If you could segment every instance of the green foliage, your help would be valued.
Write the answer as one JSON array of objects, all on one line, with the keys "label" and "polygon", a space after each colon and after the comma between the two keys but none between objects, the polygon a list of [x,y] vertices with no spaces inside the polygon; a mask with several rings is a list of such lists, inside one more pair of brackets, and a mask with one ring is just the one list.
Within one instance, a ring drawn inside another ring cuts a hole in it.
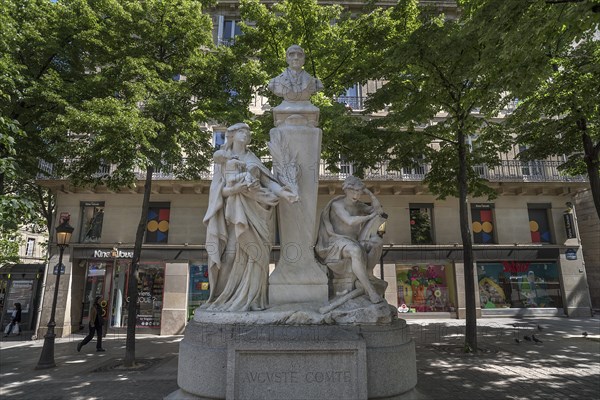
[{"label": "green foliage", "polygon": [[[267,98],[271,106],[277,106],[281,100],[265,89],[268,80],[279,74],[286,66],[285,51],[291,44],[298,44],[304,48],[306,55],[305,69],[324,83],[324,91],[311,99],[321,109],[320,126],[323,131],[322,157],[327,163],[329,169],[335,171],[341,158],[355,165],[355,174],[362,175],[366,169],[387,158],[390,137],[390,133],[368,124],[364,119],[355,117],[341,104],[333,100],[347,89],[370,78],[380,77],[375,70],[383,49],[372,43],[398,39],[407,29],[408,23],[404,20],[395,21],[390,17],[392,10],[370,7],[370,12],[355,16],[346,11],[339,5],[319,5],[316,0],[288,0],[268,6],[256,0],[243,0],[240,5],[241,20],[253,22],[242,25],[243,36],[238,36],[232,49],[238,58],[247,62],[254,62],[257,67],[255,76],[247,80],[247,85],[257,89],[259,93]],[[254,131],[253,147],[260,154],[265,154],[265,144],[268,139],[268,131],[273,125],[271,112],[267,112],[257,118],[252,127]]]},{"label": "green foliage", "polygon": [[[379,61],[382,69],[381,75],[389,79],[384,87],[372,96],[369,103],[370,111],[386,108],[389,114],[373,123],[395,133],[390,152],[391,159],[390,168],[398,169],[428,162],[432,167],[425,180],[430,190],[441,198],[452,196],[458,197],[460,183],[456,178],[461,164],[466,167],[468,182],[467,192],[475,196],[486,195],[492,197],[496,195],[479,176],[474,166],[484,164],[490,168],[499,164],[499,152],[507,149],[509,145],[506,135],[501,134],[493,117],[502,98],[498,90],[499,84],[497,76],[483,66],[481,62],[482,47],[477,43],[477,34],[465,28],[465,20],[451,21],[427,12],[422,12],[408,24],[413,30],[404,42],[395,40],[384,44],[387,50]],[[391,16],[404,16],[406,9],[413,10],[415,2],[406,1],[399,4]],[[459,144],[469,137],[473,138],[475,143],[462,159],[459,155]]]},{"label": "green foliage", "polygon": [[567,2],[503,0],[473,0],[464,2],[468,13],[472,14],[471,29],[484,33],[478,38],[482,46],[485,65],[502,77],[506,99],[520,98],[520,102],[516,112],[509,119],[508,128],[515,133],[518,143],[527,145],[527,149],[518,156],[524,160],[541,159],[551,156],[567,156],[566,161],[560,168],[573,174],[587,174],[598,214],[600,215],[600,110],[598,106],[600,81],[600,41],[598,35],[600,24],[600,1],[592,0]]}]

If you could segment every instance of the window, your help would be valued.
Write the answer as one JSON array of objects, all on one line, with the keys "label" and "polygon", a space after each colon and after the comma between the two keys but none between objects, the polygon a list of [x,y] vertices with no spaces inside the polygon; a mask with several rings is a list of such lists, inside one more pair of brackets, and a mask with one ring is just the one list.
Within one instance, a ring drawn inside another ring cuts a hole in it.
[{"label": "window", "polygon": [[494,204],[473,204],[471,208],[472,222],[473,240],[475,244],[488,244],[496,243],[495,236],[493,214]]},{"label": "window", "polygon": [[533,243],[552,243],[553,240],[549,220],[549,216],[550,204],[528,204],[529,226],[530,227],[531,239]]},{"label": "window", "polygon": [[420,312],[450,312],[455,311],[455,305],[456,291],[454,285],[454,269],[452,264],[443,265],[431,264],[396,265],[396,275],[398,291],[398,306],[406,312],[422,313]]},{"label": "window", "polygon": [[496,263],[478,263],[477,268],[481,309],[511,308],[563,308],[559,277],[558,265],[554,262],[538,263],[524,261],[508,260]]},{"label": "window", "polygon": [[146,236],[145,243],[168,243],[168,236],[170,216],[170,203],[150,203],[147,219]]},{"label": "window", "polygon": [[80,203],[82,216],[81,220],[80,239],[80,243],[95,243],[100,242],[102,231],[105,203],[103,202],[94,202],[88,201]]},{"label": "window", "polygon": [[[543,175],[542,167],[539,161],[521,161],[521,171],[523,176],[525,177],[538,176]],[[526,148],[528,147],[520,145],[519,148],[519,153],[524,152],[528,149]]]},{"label": "window", "polygon": [[188,320],[193,318],[194,312],[196,308],[208,300],[210,291],[208,275],[208,264],[198,264],[192,263],[189,267],[189,281],[188,314]]},{"label": "window", "polygon": [[213,143],[215,150],[218,150],[225,142],[225,131],[214,131],[213,134]]},{"label": "window", "polygon": [[218,25],[217,40],[218,44],[228,45],[232,45],[235,40],[235,36],[242,34],[241,28],[239,24],[241,21],[233,19],[225,18],[225,16],[218,16]]},{"label": "window", "polygon": [[433,204],[410,204],[409,207],[410,220],[411,238],[411,244],[433,244],[433,228],[432,224]]},{"label": "window", "polygon": [[354,171],[354,168],[352,163],[348,161],[342,156],[340,160],[339,166],[340,168],[340,173],[344,176],[352,175]]},{"label": "window", "polygon": [[35,238],[27,238],[27,240],[25,252],[25,256],[31,257],[34,255],[35,245]]},{"label": "window", "polygon": [[345,104],[348,109],[353,110],[360,110],[364,109],[363,102],[362,92],[362,88],[359,84],[355,84],[355,85],[348,89],[346,91],[344,95],[338,97],[337,100],[340,103]]}]

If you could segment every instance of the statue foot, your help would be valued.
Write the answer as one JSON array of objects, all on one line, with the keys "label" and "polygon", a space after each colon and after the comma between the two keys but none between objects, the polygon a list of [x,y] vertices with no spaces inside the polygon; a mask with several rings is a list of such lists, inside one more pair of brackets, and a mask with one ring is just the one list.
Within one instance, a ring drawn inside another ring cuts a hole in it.
[{"label": "statue foot", "polygon": [[376,293],[372,293],[370,294],[369,295],[370,300],[373,304],[377,304],[380,303],[384,301],[383,297]]}]

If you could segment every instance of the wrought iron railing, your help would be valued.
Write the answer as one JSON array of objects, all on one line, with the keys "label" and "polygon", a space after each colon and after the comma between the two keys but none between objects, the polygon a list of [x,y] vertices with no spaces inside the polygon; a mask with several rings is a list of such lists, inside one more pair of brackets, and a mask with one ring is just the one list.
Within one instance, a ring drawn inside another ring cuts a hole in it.
[{"label": "wrought iron railing", "polygon": [[[485,165],[478,165],[473,167],[480,177],[491,182],[586,182],[588,177],[581,175],[574,176],[565,174],[558,169],[562,162],[545,160],[525,162],[518,160],[503,160],[499,166],[489,167]],[[422,181],[430,170],[430,164],[425,164],[415,167],[398,170],[390,170],[387,162],[378,164],[375,168],[366,171],[364,179],[369,181]],[[324,180],[343,180],[354,172],[352,164],[348,163],[339,166],[340,172],[332,172],[327,170],[325,162],[321,162],[319,169],[319,179]],[[37,178],[41,180],[62,179],[54,175],[53,165],[41,160],[39,164],[40,172]],[[164,166],[154,172],[153,180],[178,180],[171,166]],[[114,172],[114,166],[103,165],[94,177],[108,176]],[[207,171],[202,173],[200,180],[212,180],[212,167]],[[135,174],[138,179],[145,179],[145,170],[135,169]],[[263,161],[270,161],[266,157]]]}]

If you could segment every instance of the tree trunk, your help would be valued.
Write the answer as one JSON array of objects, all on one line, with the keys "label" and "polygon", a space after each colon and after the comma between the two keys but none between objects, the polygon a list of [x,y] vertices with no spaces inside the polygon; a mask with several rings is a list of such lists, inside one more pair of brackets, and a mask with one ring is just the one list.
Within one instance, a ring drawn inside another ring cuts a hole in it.
[{"label": "tree trunk", "polygon": [[459,168],[458,175],[459,208],[460,228],[463,250],[464,276],[466,311],[465,352],[477,352],[477,331],[476,308],[474,286],[474,276],[473,253],[468,211],[468,170],[470,166],[468,159],[467,149],[464,132],[460,129],[457,135],[458,143]]},{"label": "tree trunk", "polygon": [[152,177],[154,170],[153,166],[147,166],[141,215],[137,230],[132,260],[129,268],[128,291],[128,308],[127,329],[126,346],[124,362],[124,367],[133,367],[135,364],[135,336],[137,313],[138,289],[138,269],[141,256],[142,244],[146,228],[147,219],[151,189]]},{"label": "tree trunk", "polygon": [[587,124],[585,120],[578,122],[578,126],[582,131],[582,138],[584,153],[584,160],[586,165],[592,196],[598,217],[600,218],[600,162],[599,158],[600,148],[600,144],[594,145],[587,131]]}]

